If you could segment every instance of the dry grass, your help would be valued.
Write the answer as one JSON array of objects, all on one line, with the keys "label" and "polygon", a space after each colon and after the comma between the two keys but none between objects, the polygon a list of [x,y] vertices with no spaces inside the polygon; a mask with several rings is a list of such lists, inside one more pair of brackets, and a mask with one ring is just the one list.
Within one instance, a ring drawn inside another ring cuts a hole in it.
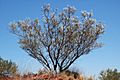
[{"label": "dry grass", "polygon": [[4,77],[0,77],[0,80],[94,80],[93,77],[86,77],[81,74],[80,74],[76,72],[71,71],[67,70],[69,71],[65,71],[59,74],[55,75],[51,73],[37,74],[24,74],[23,76],[17,75],[13,77],[7,77],[9,76]]}]

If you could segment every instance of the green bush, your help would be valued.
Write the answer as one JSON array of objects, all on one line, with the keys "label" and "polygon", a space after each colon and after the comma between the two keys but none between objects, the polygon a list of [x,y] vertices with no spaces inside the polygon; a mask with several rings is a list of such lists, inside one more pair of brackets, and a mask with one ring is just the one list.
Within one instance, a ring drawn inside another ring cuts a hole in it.
[{"label": "green bush", "polygon": [[104,71],[101,71],[100,74],[99,79],[102,80],[120,80],[120,72],[116,71],[118,70],[116,69],[111,70],[113,69],[108,69]]},{"label": "green bush", "polygon": [[16,64],[10,60],[11,61],[5,60],[0,57],[0,76],[5,76],[6,75],[11,76],[16,74],[17,72],[17,68],[18,68]]}]

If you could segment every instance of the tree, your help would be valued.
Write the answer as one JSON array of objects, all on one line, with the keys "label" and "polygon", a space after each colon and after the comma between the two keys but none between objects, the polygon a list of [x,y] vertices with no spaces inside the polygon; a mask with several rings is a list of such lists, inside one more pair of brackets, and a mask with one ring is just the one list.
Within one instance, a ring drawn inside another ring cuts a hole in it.
[{"label": "tree", "polygon": [[104,25],[100,22],[97,23],[93,17],[92,19],[92,13],[91,13],[84,11],[82,13],[81,20],[76,16],[75,12],[77,11],[74,7],[70,6],[67,6],[60,14],[56,13],[58,12],[57,10],[53,10],[51,9],[49,4],[44,6],[43,7],[43,17],[41,21],[43,23],[40,23],[38,19],[33,20],[27,19],[23,21],[20,21],[11,23],[10,28],[11,32],[19,37],[19,41],[20,47],[24,50],[31,56],[37,60],[47,69],[51,71],[52,70],[56,72],[61,72],[69,68],[70,65],[76,60],[83,55],[87,54],[92,50],[96,48],[101,47],[101,44],[96,42],[98,41],[97,40],[102,33],[103,35],[104,29]]},{"label": "tree", "polygon": [[11,75],[11,76],[17,73],[17,66],[14,62],[6,60],[5,60],[0,57],[0,76]]},{"label": "tree", "polygon": [[99,79],[102,80],[120,80],[120,72],[117,71],[117,69],[111,70],[113,69],[108,69],[104,71],[101,71],[100,74]]}]

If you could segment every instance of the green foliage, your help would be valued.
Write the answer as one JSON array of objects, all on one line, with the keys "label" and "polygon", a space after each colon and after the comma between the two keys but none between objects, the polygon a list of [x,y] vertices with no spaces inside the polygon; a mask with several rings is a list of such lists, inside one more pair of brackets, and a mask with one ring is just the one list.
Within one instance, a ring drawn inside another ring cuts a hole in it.
[{"label": "green foliage", "polygon": [[17,66],[14,62],[6,60],[5,60],[0,57],[0,75],[15,75],[17,72]]},{"label": "green foliage", "polygon": [[117,71],[117,69],[111,70],[113,69],[108,69],[104,71],[101,71],[100,74],[99,79],[102,80],[120,80],[120,72]]}]

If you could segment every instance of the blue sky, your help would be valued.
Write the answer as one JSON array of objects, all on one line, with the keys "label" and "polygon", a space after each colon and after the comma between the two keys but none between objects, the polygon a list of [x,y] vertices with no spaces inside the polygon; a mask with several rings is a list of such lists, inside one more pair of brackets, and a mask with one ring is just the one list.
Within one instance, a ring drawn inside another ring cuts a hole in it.
[{"label": "blue sky", "polygon": [[[85,74],[90,75],[90,74],[94,75],[98,75],[99,72],[104,69],[111,68],[116,68],[120,71],[120,27],[120,0],[0,0],[0,55],[2,58],[10,60],[10,59],[18,64],[21,72],[32,71],[37,71],[41,66],[38,62],[30,57],[21,49],[17,43],[18,40],[16,36],[9,32],[8,24],[12,21],[24,20],[24,19],[28,18],[32,19],[36,19],[36,18],[40,19],[42,15],[41,10],[41,6],[45,4],[50,3],[53,8],[57,8],[60,10],[62,10],[66,5],[70,5],[75,6],[78,10],[82,10],[93,11],[94,15],[94,16],[98,21],[102,21],[105,25],[105,32],[99,40],[99,41],[104,43],[104,46],[91,52],[90,54],[83,56],[78,60],[71,66],[74,69],[78,69]],[[78,11],[77,14],[80,14],[80,11]]]}]

